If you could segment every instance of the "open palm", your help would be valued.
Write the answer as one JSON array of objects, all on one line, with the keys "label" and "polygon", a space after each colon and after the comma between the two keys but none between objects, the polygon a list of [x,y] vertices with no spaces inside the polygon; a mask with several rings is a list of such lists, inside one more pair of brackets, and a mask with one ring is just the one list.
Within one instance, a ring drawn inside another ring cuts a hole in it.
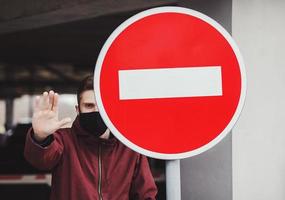
[{"label": "open palm", "polygon": [[72,120],[69,118],[65,118],[61,120],[58,119],[58,94],[53,92],[53,91],[48,92],[44,92],[42,96],[37,96],[35,102],[34,107],[34,111],[32,120],[32,124],[35,135],[35,139],[39,141],[41,141],[51,134],[52,134],[57,130],[63,127]]}]

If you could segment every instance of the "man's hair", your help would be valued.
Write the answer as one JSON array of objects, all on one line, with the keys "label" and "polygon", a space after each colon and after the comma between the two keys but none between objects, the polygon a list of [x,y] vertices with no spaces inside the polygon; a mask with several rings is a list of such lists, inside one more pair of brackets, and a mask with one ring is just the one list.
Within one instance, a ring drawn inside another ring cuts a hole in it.
[{"label": "man's hair", "polygon": [[85,91],[89,90],[93,90],[93,75],[89,75],[83,79],[79,84],[79,86],[77,92],[77,100],[79,106],[80,104],[81,94]]}]

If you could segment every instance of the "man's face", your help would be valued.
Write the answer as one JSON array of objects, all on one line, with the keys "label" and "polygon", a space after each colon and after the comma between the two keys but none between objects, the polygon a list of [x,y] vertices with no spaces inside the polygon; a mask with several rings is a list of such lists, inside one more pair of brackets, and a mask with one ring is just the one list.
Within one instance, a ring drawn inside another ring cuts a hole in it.
[{"label": "man's face", "polygon": [[81,95],[80,101],[80,105],[78,106],[76,106],[76,110],[79,115],[79,109],[80,107],[80,112],[83,113],[93,112],[98,111],[98,108],[96,103],[94,91],[92,90],[86,90],[88,91],[84,91]]}]

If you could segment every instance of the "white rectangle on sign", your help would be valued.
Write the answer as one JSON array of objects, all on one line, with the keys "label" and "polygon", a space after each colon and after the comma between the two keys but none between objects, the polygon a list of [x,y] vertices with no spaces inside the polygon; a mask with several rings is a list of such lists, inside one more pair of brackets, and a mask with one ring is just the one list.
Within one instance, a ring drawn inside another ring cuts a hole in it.
[{"label": "white rectangle on sign", "polygon": [[222,96],[222,81],[221,66],[205,66],[201,67],[194,67],[172,68],[147,69],[129,70],[119,70],[119,95],[121,100],[139,99],[162,98],[189,97]]}]

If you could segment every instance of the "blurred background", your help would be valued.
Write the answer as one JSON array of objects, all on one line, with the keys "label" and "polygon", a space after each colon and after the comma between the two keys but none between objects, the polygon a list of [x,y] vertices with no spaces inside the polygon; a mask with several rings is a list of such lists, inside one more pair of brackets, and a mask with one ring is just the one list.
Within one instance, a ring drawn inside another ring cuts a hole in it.
[{"label": "blurred background", "polygon": [[[23,156],[23,151],[26,133],[31,126],[31,119],[33,111],[33,103],[35,96],[46,90],[52,89],[60,93],[59,108],[59,118],[68,117],[75,118],[76,93],[78,82],[88,75],[93,73],[96,60],[100,50],[106,39],[117,26],[134,14],[145,9],[162,5],[172,5],[176,2],[171,0],[149,1],[127,1],[101,0],[97,1],[85,0],[24,0],[0,0],[0,121],[0,199],[30,199],[45,200],[49,199],[51,180],[50,172],[37,170],[27,163]],[[158,199],[165,199],[164,161],[149,159],[152,171],[159,190]]]},{"label": "blurred background", "polygon": [[[213,148],[197,156],[181,160],[181,187],[183,200],[285,200],[285,153],[284,149],[285,139],[284,131],[285,111],[285,64],[284,60],[285,32],[285,0],[144,0],[0,0],[0,200],[29,199],[45,200],[49,198],[51,176],[49,171],[38,171],[27,163],[23,157],[23,150],[27,129],[31,126],[32,106],[34,97],[46,90],[52,89],[60,93],[60,118],[68,116],[74,118],[76,99],[75,95],[78,82],[87,75],[93,72],[96,60],[100,50],[105,41],[115,28],[125,20],[140,11],[159,6],[181,6],[199,11],[211,17],[220,23],[228,32],[232,34],[238,45],[244,58],[247,72],[248,86],[248,92],[245,106],[241,116],[231,134]],[[159,190],[157,199],[161,200],[165,199],[165,161],[149,158],[152,172]]]}]

